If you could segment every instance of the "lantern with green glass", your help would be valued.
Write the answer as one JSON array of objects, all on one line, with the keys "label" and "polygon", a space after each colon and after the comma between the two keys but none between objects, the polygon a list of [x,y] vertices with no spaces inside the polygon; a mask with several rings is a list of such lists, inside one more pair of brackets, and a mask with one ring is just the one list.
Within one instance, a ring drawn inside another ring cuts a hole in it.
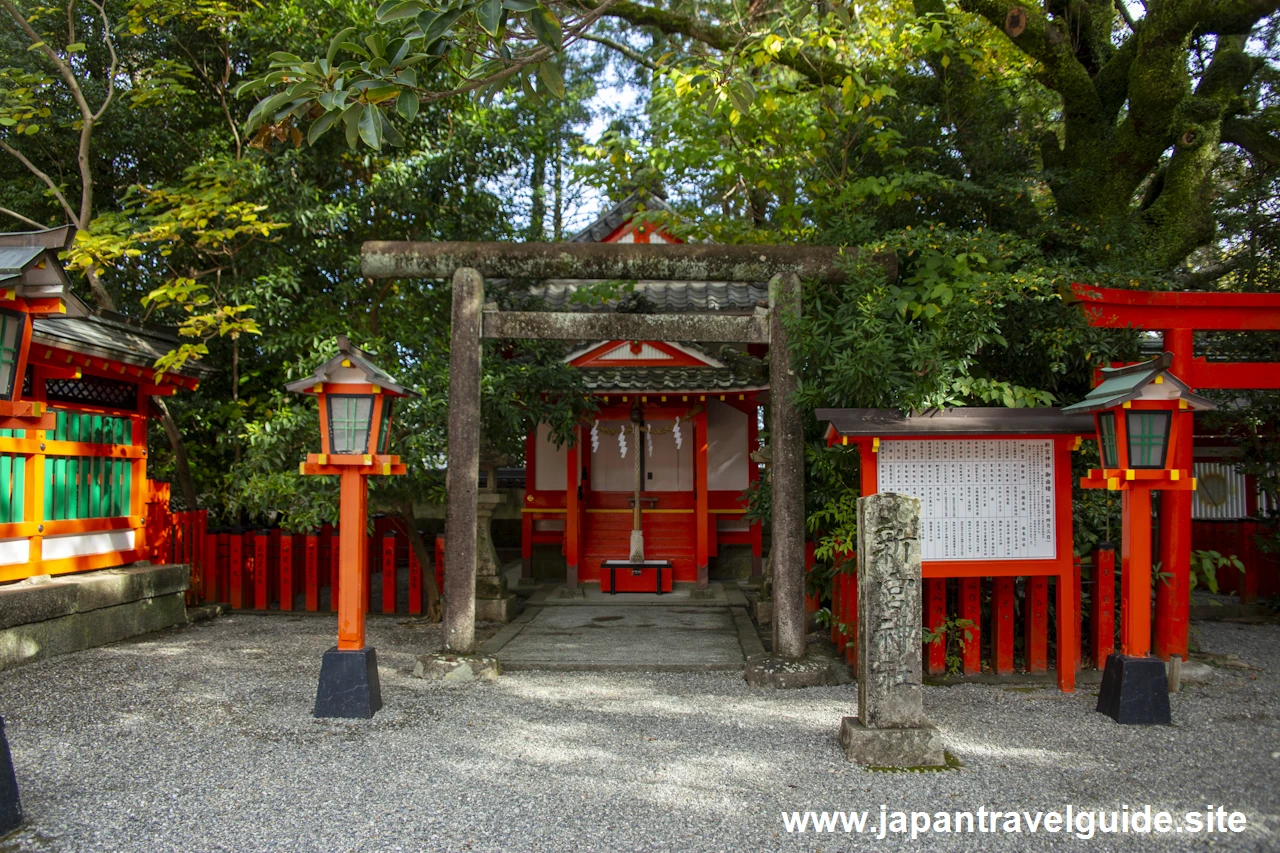
[{"label": "lantern with green glass", "polygon": [[1168,467],[1179,441],[1192,442],[1193,412],[1216,408],[1212,402],[1193,393],[1188,385],[1168,371],[1173,355],[1165,353],[1151,361],[1118,368],[1103,368],[1101,383],[1080,402],[1064,408],[1063,413],[1092,413],[1095,419],[1101,468],[1091,470],[1081,481],[1081,487],[1121,492],[1122,534],[1121,654],[1108,657],[1097,708],[1122,723],[1170,723],[1170,715],[1163,661],[1150,657],[1152,566],[1151,541],[1151,491],[1193,490],[1196,483],[1191,471]]},{"label": "lantern with green glass", "polygon": [[338,354],[317,368],[313,375],[287,385],[288,390],[318,397],[321,423],[321,454],[311,454],[300,466],[301,474],[338,475],[340,492],[339,559],[338,589],[334,592],[338,607],[338,645],[324,654],[314,714],[319,717],[370,717],[382,706],[375,650],[365,645],[365,605],[369,583],[365,538],[367,519],[367,476],[404,474],[407,468],[389,451],[394,399],[418,395],[397,383],[373,363],[369,354],[352,345],[346,336],[338,336]]}]

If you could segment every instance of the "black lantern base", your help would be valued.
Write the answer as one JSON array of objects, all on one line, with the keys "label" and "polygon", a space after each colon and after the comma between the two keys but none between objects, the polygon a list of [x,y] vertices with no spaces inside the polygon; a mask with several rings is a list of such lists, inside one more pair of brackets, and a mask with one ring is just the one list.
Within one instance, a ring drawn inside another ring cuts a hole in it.
[{"label": "black lantern base", "polygon": [[1136,657],[1111,653],[1107,658],[1096,710],[1109,716],[1118,723],[1142,725],[1172,724],[1168,691],[1168,682],[1165,664],[1160,659],[1148,656]]},{"label": "black lantern base", "polygon": [[0,837],[20,827],[23,822],[23,817],[15,772],[7,740],[4,731],[4,720],[0,717]]},{"label": "black lantern base", "polygon": [[314,717],[355,718],[371,718],[382,706],[380,686],[375,649],[370,647],[356,650],[340,650],[335,647],[324,653],[314,713]]}]

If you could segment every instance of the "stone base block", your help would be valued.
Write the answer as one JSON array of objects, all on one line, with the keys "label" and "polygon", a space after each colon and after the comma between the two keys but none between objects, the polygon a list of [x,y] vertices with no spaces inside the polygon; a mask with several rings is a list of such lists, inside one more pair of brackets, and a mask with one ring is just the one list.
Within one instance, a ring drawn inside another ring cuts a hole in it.
[{"label": "stone base block", "polygon": [[441,653],[418,656],[413,673],[415,677],[439,681],[462,683],[480,680],[496,680],[502,671],[497,657],[478,655],[461,655]]},{"label": "stone base block", "polygon": [[518,598],[514,595],[509,595],[500,599],[485,599],[477,598],[475,602],[475,617],[477,621],[482,621],[507,623],[514,619],[518,612]]},{"label": "stone base block", "polygon": [[1164,662],[1154,657],[1136,657],[1114,654],[1107,658],[1096,710],[1107,715],[1120,724],[1171,724],[1171,718],[1167,676]]},{"label": "stone base block", "polygon": [[840,733],[840,742],[849,761],[865,766],[902,768],[943,766],[946,762],[942,738],[937,728],[930,725],[913,728],[891,729],[870,729],[865,727],[857,717],[843,717]]},{"label": "stone base block", "polygon": [[569,600],[585,598],[585,590],[580,586],[576,586],[572,588],[564,587],[557,588],[550,597],[556,599],[562,599]]},{"label": "stone base block", "polygon": [[476,599],[503,599],[509,594],[505,576],[481,576],[476,578]]},{"label": "stone base block", "polygon": [[761,600],[759,599],[754,602],[754,617],[757,623],[763,626],[771,624],[773,607],[773,600]]},{"label": "stone base block", "polygon": [[324,653],[314,713],[314,717],[335,718],[371,718],[382,706],[375,648],[368,647],[357,650],[340,650],[335,647]]},{"label": "stone base block", "polygon": [[188,586],[190,569],[185,565],[135,566],[58,576],[38,584],[27,581],[0,586],[0,670],[61,654],[84,650],[188,622],[183,593]]},{"label": "stone base block", "polygon": [[795,659],[771,655],[760,655],[749,658],[744,669],[744,677],[748,684],[754,687],[764,687],[776,689],[794,689],[837,684],[837,677],[830,659],[819,655],[810,655],[800,659]]},{"label": "stone base block", "polygon": [[0,837],[20,827],[23,822],[23,816],[12,758],[4,731],[4,722],[0,717]]}]

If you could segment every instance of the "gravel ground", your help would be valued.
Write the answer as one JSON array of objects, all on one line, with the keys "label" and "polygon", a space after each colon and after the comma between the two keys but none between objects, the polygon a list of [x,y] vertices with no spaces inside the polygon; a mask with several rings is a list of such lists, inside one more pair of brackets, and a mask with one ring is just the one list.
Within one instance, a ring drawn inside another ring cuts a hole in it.
[{"label": "gravel ground", "polygon": [[[1093,711],[1094,694],[971,685],[926,689],[926,708],[964,768],[927,774],[874,772],[847,765],[835,741],[841,716],[854,711],[854,686],[776,693],[752,691],[736,674],[517,673],[493,683],[447,686],[411,678],[413,655],[438,643],[438,629],[371,619],[370,640],[379,650],[385,708],[371,721],[316,720],[310,716],[321,653],[333,642],[333,620],[239,615],[0,673],[0,708],[5,712],[29,826],[0,844],[0,851],[552,851],[976,850],[1280,850],[1280,625],[1199,625],[1203,646],[1257,668],[1218,668],[1210,680],[1173,697],[1174,727],[1120,727]],[[1091,841],[1046,832],[875,838],[882,803],[891,811],[1105,809],[1147,805],[1181,814],[1213,804],[1248,816],[1244,834],[1098,834]],[[785,810],[870,810],[868,835],[787,833],[781,816]]]}]

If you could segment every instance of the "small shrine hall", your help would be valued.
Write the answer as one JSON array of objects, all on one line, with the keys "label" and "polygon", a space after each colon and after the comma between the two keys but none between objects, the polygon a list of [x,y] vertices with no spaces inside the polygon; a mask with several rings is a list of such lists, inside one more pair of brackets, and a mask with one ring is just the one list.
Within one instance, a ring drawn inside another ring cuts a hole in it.
[{"label": "small shrine hall", "polygon": [[[600,408],[595,422],[578,428],[575,442],[558,444],[545,423],[528,435],[526,449],[526,494],[522,514],[522,559],[525,577],[531,577],[536,546],[555,546],[563,557],[564,574],[540,561],[540,577],[563,577],[570,584],[599,582],[603,591],[671,589],[672,581],[706,585],[714,570],[730,571],[725,562],[726,546],[738,546],[744,557],[749,547],[751,575],[759,576],[762,550],[761,524],[744,519],[744,494],[761,475],[752,454],[757,448],[761,405],[767,402],[767,374],[761,361],[766,345],[717,345],[715,350],[689,341],[596,340],[581,342],[563,360],[579,370]],[[747,315],[768,302],[767,286],[760,282],[638,281],[611,300],[591,304],[574,294],[596,282],[548,280],[531,288],[531,295],[553,311],[715,312]],[[572,239],[576,243],[680,243],[658,222],[672,213],[659,197],[634,193]],[[603,562],[629,558],[637,499],[645,559],[671,562],[671,570],[654,574],[602,571]],[[556,551],[542,547],[540,556]]]}]

